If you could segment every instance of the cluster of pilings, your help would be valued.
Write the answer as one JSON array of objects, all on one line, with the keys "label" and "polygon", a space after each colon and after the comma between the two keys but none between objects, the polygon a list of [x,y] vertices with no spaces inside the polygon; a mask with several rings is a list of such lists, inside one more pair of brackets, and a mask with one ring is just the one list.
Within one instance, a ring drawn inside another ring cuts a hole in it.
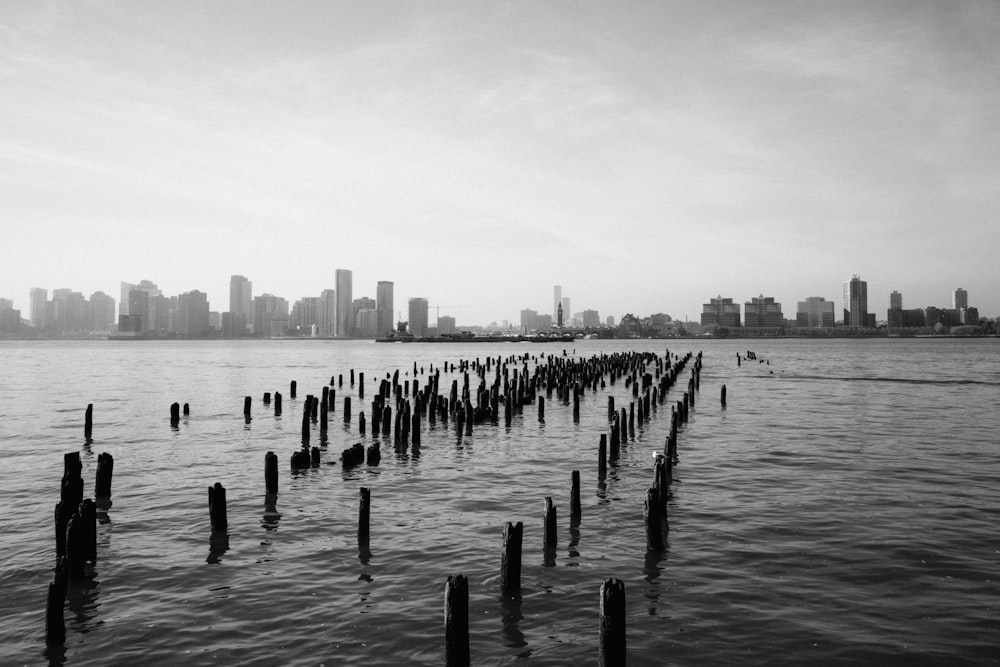
[{"label": "cluster of pilings", "polygon": [[[46,643],[51,646],[63,645],[65,639],[64,609],[68,585],[87,579],[87,567],[95,564],[97,560],[97,518],[98,508],[105,510],[110,506],[111,484],[113,469],[113,457],[107,453],[99,453],[94,494],[94,499],[84,497],[84,483],[82,477],[82,464],[79,452],[64,454],[64,474],[61,481],[60,500],[56,505],[54,515],[56,564],[53,582],[49,584],[46,609]],[[89,442],[92,429],[92,406],[88,405],[85,424],[85,436]]]},{"label": "cluster of pilings", "polygon": [[[472,435],[475,428],[510,428],[514,416],[523,414],[525,406],[537,405],[537,420],[544,424],[546,401],[572,407],[574,423],[580,420],[580,398],[621,381],[633,395],[628,407],[616,406],[614,396],[607,397],[607,433],[600,433],[597,456],[599,480],[605,479],[608,466],[615,466],[638,427],[667,411],[667,392],[680,386],[684,394],[670,406],[670,429],[662,452],[654,452],[653,479],[643,499],[647,551],[663,551],[668,530],[667,503],[673,468],[679,462],[677,442],[679,428],[688,421],[700,389],[701,355],[672,356],[668,350],[663,358],[651,352],[604,354],[586,359],[552,355],[540,360],[524,355],[459,361],[460,380],[454,379],[446,393],[440,390],[441,368],[425,371],[414,363],[412,380],[400,381],[399,370],[381,380],[370,404],[372,437],[390,439],[397,453],[419,454],[424,421],[453,429],[458,439]],[[67,454],[60,502],[56,507],[57,565],[55,581],[50,585],[46,630],[49,644],[62,644],[65,638],[62,610],[68,582],[83,577],[85,564],[96,562],[96,516],[93,501],[83,499],[80,456]],[[302,412],[301,447],[291,455],[292,472],[319,467],[322,449],[326,447],[329,414],[335,412],[336,388],[344,383],[343,375],[333,376],[317,395],[307,394]],[[601,661],[607,664],[625,664],[625,594],[623,582],[610,578],[601,584]],[[445,598],[446,663],[469,664],[468,581],[461,575],[448,577]],[[505,595],[519,596],[523,526],[520,521],[504,526],[500,584]],[[213,552],[218,553],[229,547],[226,489],[218,482],[207,489]],[[342,466],[378,465],[382,454],[378,441],[367,447],[359,442],[341,452]],[[99,455],[95,493],[99,502],[110,503],[111,455]],[[551,497],[544,497],[544,549],[555,549],[557,539],[557,509]],[[370,534],[371,492],[361,487],[358,523],[359,544],[366,544]],[[277,456],[269,451],[265,456],[265,487],[269,504],[274,505],[279,483]],[[570,520],[579,525],[581,513],[579,469],[571,471]],[[278,392],[263,395],[263,404],[281,415],[282,395]],[[92,405],[87,406],[84,429],[89,443],[92,428]],[[351,423],[351,397],[344,396],[343,422]],[[244,398],[244,419],[251,423],[252,397]],[[171,426],[180,422],[180,404],[171,405]],[[319,423],[320,446],[310,445],[312,427]],[[366,436],[365,411],[358,413],[359,435]],[[685,387],[679,377],[693,359],[692,371]],[[358,375],[358,398],[364,399],[364,373]],[[292,380],[288,395],[297,398],[297,382]],[[444,363],[444,373],[455,373],[455,364]],[[355,386],[355,371],[350,369],[350,384]],[[722,385],[721,400],[725,406],[726,390]],[[423,387],[417,377],[426,375]]]}]

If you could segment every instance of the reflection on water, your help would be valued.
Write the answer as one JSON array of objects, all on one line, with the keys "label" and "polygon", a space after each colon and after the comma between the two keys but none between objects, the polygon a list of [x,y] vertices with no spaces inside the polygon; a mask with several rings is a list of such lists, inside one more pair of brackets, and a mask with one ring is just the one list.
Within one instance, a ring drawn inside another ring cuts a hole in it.
[{"label": "reflection on water", "polygon": [[223,531],[212,531],[210,538],[210,547],[208,556],[206,560],[207,564],[217,564],[221,563],[222,556],[229,550],[229,537],[227,533]]},{"label": "reflection on water", "polygon": [[644,561],[643,572],[646,585],[643,592],[644,597],[649,600],[648,611],[648,615],[656,615],[659,603],[661,588],[659,579],[663,569],[660,564],[667,559],[667,552],[666,537],[664,537],[665,546],[663,551],[647,550]]},{"label": "reflection on water", "polygon": [[266,493],[264,503],[264,512],[262,516],[261,525],[267,532],[277,531],[281,516],[276,507],[277,493]]},{"label": "reflection on water", "polygon": [[66,599],[67,608],[73,615],[73,619],[69,622],[68,632],[77,632],[84,634],[97,629],[105,622],[97,618],[97,613],[100,606],[99,598],[100,588],[100,582],[89,576],[82,580],[72,582],[67,588]]},{"label": "reflection on water", "polygon": [[[521,648],[527,646],[525,636],[519,626],[524,617],[522,611],[522,600],[520,595],[502,595],[499,599],[502,610],[501,620],[504,645],[510,648]],[[530,656],[530,650],[517,655],[522,659]]]},{"label": "reflection on water", "polygon": [[358,535],[358,557],[361,564],[367,566],[373,555],[370,549],[370,540],[369,536]]}]

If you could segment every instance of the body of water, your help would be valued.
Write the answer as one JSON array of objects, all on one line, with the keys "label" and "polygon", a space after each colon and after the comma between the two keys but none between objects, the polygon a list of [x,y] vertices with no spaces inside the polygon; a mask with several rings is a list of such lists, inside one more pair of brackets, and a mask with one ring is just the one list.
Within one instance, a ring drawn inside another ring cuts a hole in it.
[{"label": "body of water", "polygon": [[[576,344],[380,344],[364,341],[0,342],[0,488],[5,508],[0,535],[0,664],[436,665],[444,661],[443,599],[446,577],[463,573],[469,581],[472,664],[593,665],[597,659],[600,584],[612,576],[625,582],[629,664],[996,664],[1000,659],[1000,342],[996,339],[760,340],[580,341]],[[548,355],[580,359],[633,351],[665,352],[704,354],[697,403],[680,432],[668,510],[670,530],[663,552],[647,552],[642,507],[653,478],[653,451],[664,449],[671,411],[691,375],[691,364],[648,422],[640,423],[604,479],[597,476],[598,441],[607,430],[607,397],[627,408],[633,394],[622,380],[583,394],[577,421],[569,403],[547,398],[544,424],[530,405],[506,424],[477,424],[472,436],[423,420],[419,450],[395,451],[391,438],[372,436],[370,405],[380,380],[398,370],[402,381],[427,383],[431,367],[441,370],[441,393],[463,376],[444,364],[519,356],[509,370],[546,363]],[[53,515],[66,452],[81,452],[86,496],[92,495],[98,453],[109,452],[115,460],[111,507],[99,517],[97,563],[67,591],[65,647],[45,648],[45,598],[55,562]],[[300,445],[304,399],[342,375],[320,466],[293,473],[288,462]],[[499,588],[502,529],[508,520],[524,522],[521,595],[510,599]],[[205,489],[218,481],[228,490],[228,544],[213,540]],[[381,464],[344,469],[338,459],[344,447],[381,441]],[[360,487],[371,488],[371,540],[359,546],[357,520]],[[555,552],[543,550],[544,497],[552,497],[559,517]],[[280,490],[274,503],[265,500],[264,455],[278,454]],[[568,519],[571,471],[581,471],[582,514],[578,525]],[[172,402],[188,403],[192,412],[172,429],[168,411]],[[284,395],[281,417],[260,402],[265,391]],[[86,404],[94,404],[93,442],[83,440]],[[350,370],[365,374],[366,398],[349,382]],[[251,423],[242,418],[245,395],[253,396]],[[359,411],[369,417],[367,435],[358,434]],[[352,420],[343,419],[343,398],[352,399]],[[758,359],[736,364],[749,347]],[[298,399],[289,397],[290,380],[298,383]]]}]

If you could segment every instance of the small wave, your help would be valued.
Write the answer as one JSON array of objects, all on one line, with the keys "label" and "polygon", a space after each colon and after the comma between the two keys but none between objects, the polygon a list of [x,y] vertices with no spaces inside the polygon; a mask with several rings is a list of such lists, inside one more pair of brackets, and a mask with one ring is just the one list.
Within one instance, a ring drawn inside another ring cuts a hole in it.
[{"label": "small wave", "polygon": [[866,377],[843,377],[819,375],[797,375],[781,374],[781,379],[800,380],[810,380],[850,382],[868,382],[891,383],[936,386],[947,386],[978,385],[1000,387],[1000,381],[994,381],[964,378],[959,379],[917,378]]}]

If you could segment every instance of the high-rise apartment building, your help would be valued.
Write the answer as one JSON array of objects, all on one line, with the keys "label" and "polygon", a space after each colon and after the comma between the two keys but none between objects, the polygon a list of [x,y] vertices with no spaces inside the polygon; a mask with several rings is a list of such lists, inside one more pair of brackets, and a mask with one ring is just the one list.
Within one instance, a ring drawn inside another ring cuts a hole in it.
[{"label": "high-rise apartment building", "polygon": [[734,303],[732,298],[724,298],[720,295],[715,298],[711,298],[709,303],[703,305],[703,311],[701,315],[701,324],[706,327],[719,326],[717,327],[737,328],[741,326],[740,304]]},{"label": "high-rise apartment building", "polygon": [[379,281],[377,284],[376,299],[377,321],[377,336],[382,337],[389,335],[394,330],[394,307],[393,303],[394,293],[394,283],[390,281]]},{"label": "high-rise apartment building", "polygon": [[266,293],[258,297],[254,297],[253,305],[254,320],[253,329],[255,336],[267,338],[283,335],[288,327],[289,317],[289,309],[287,299]]},{"label": "high-rise apartment building", "polygon": [[192,337],[203,337],[209,335],[210,331],[209,317],[210,309],[206,294],[198,290],[192,291],[180,294],[177,298],[176,323],[176,332],[182,335]]},{"label": "high-rise apartment building", "polygon": [[844,283],[844,325],[848,327],[865,327],[870,324],[868,315],[867,302],[867,283],[857,275],[853,275],[851,280]]},{"label": "high-rise apartment building", "polygon": [[780,328],[783,324],[783,315],[780,303],[776,303],[773,297],[765,297],[762,293],[759,297],[755,297],[744,303],[744,328]]},{"label": "high-rise apartment building", "polygon": [[335,336],[340,337],[349,337],[353,335],[354,318],[353,305],[352,270],[336,269],[335,274],[336,306],[336,329]]},{"label": "high-rise apartment building", "polygon": [[317,335],[321,337],[334,337],[336,330],[336,291],[333,289],[324,289],[320,295],[317,307],[317,320],[318,330]]},{"label": "high-rise apartment building", "polygon": [[902,309],[902,294],[897,291],[893,291],[890,295],[890,309]]},{"label": "high-rise apartment building", "polygon": [[115,316],[116,302],[113,298],[101,291],[93,293],[90,297],[90,330],[97,332],[109,332],[115,330]]},{"label": "high-rise apartment building", "polygon": [[952,307],[956,310],[960,310],[968,307],[968,291],[960,287],[953,292]]},{"label": "high-rise apartment building", "polygon": [[457,330],[456,320],[454,317],[442,315],[437,318],[437,332],[439,336],[446,335],[455,334]]},{"label": "high-rise apartment building", "polygon": [[796,327],[835,327],[835,306],[833,301],[826,301],[824,297],[807,297],[805,301],[797,302]]},{"label": "high-rise apartment building", "polygon": [[30,316],[29,321],[31,326],[40,329],[44,327],[45,320],[46,304],[48,297],[47,289],[39,288],[31,288],[29,292],[30,310]]},{"label": "high-rise apartment building", "polygon": [[428,300],[425,298],[410,298],[408,304],[409,326],[410,333],[414,336],[422,336],[426,335],[428,326]]},{"label": "high-rise apartment building", "polygon": [[223,317],[223,334],[227,336],[244,336],[251,333],[254,322],[253,308],[254,304],[252,282],[242,275],[232,275],[230,282],[229,311]]}]

